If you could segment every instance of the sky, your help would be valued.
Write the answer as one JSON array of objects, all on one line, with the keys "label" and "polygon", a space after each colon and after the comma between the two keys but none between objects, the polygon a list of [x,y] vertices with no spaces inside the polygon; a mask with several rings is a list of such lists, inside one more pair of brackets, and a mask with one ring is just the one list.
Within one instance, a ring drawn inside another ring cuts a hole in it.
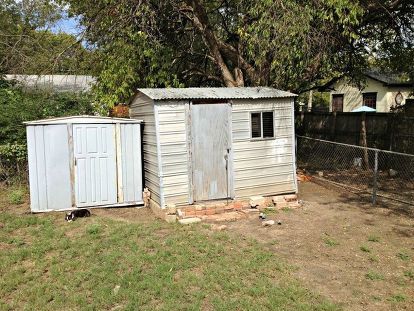
[{"label": "sky", "polygon": [[66,17],[64,18],[63,18],[54,25],[51,30],[56,33],[61,32],[65,32],[67,33],[76,35],[80,33],[81,29],[76,18],[70,18]]}]

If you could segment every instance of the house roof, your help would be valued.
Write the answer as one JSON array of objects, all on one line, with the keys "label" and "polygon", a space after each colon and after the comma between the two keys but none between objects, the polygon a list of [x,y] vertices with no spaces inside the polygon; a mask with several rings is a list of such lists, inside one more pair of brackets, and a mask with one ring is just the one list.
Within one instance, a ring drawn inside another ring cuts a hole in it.
[{"label": "house roof", "polygon": [[88,123],[89,124],[100,124],[129,123],[141,123],[141,120],[122,118],[118,118],[104,117],[96,116],[83,115],[79,116],[73,116],[53,118],[39,120],[24,122],[22,122],[26,125],[35,125],[58,124],[65,124],[69,123],[82,124]]},{"label": "house roof", "polygon": [[366,71],[365,74],[366,76],[371,78],[382,83],[387,86],[414,86],[414,84],[412,81],[408,81],[398,74],[390,74],[384,73],[376,70]]},{"label": "house roof", "polygon": [[289,92],[283,91],[269,87],[234,87],[230,88],[224,87],[219,87],[215,88],[141,88],[137,90],[154,100],[181,99],[249,99],[272,98],[285,98],[294,97],[298,95]]},{"label": "house roof", "polygon": [[6,74],[5,79],[10,81],[13,80],[17,81],[24,87],[30,89],[34,88],[50,90],[62,92],[78,92],[89,91],[92,85],[96,83],[96,79],[94,77],[86,75],[22,75]]}]

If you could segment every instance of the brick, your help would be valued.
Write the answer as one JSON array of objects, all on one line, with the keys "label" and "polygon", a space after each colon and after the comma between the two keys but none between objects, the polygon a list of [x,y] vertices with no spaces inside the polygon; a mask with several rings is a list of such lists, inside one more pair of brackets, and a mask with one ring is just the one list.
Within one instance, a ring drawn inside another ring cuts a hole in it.
[{"label": "brick", "polygon": [[285,199],[283,195],[276,195],[278,196],[273,196],[272,199],[275,204],[279,202],[285,202]]},{"label": "brick", "polygon": [[225,209],[222,207],[216,207],[215,209],[215,213],[218,214],[224,213]]},{"label": "brick", "polygon": [[242,202],[238,201],[235,201],[233,205],[234,205],[234,209],[237,210],[241,210],[242,208]]},{"label": "brick", "polygon": [[276,209],[281,209],[289,207],[287,202],[277,202],[275,205]]},{"label": "brick", "polygon": [[194,216],[196,215],[196,211],[192,209],[186,209],[183,211],[185,216]]},{"label": "brick", "polygon": [[285,201],[289,202],[292,201],[296,201],[297,199],[297,195],[295,194],[291,194],[289,195],[285,195],[284,197]]},{"label": "brick", "polygon": [[250,206],[249,202],[245,201],[243,201],[242,204],[242,209],[246,209],[250,208]]},{"label": "brick", "polygon": [[215,208],[225,208],[226,206],[226,204],[224,203],[217,203],[215,206]]},{"label": "brick", "polygon": [[196,216],[201,216],[205,215],[205,210],[196,210],[195,213]]},{"label": "brick", "polygon": [[197,211],[205,209],[205,206],[203,205],[194,205],[195,210]]},{"label": "brick", "polygon": [[205,215],[214,215],[216,212],[216,210],[212,208],[207,209],[205,211]]}]

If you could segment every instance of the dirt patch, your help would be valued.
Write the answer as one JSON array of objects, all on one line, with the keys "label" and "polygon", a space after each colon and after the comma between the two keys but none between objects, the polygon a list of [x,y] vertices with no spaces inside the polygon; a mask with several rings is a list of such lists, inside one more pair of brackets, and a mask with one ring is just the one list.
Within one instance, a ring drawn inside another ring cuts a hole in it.
[{"label": "dirt patch", "polygon": [[[281,211],[268,215],[269,219],[280,220],[282,224],[264,228],[256,215],[250,215],[248,219],[227,224],[229,232],[255,239],[264,243],[281,258],[297,267],[294,272],[299,279],[303,280],[308,287],[341,304],[348,310],[372,310],[411,309],[413,303],[414,281],[410,276],[414,269],[414,250],[412,236],[414,229],[414,219],[385,204],[376,207],[358,200],[358,196],[352,194],[325,188],[310,182],[300,184],[299,198],[303,201],[303,208],[295,210]],[[413,208],[407,206],[400,209]]]}]

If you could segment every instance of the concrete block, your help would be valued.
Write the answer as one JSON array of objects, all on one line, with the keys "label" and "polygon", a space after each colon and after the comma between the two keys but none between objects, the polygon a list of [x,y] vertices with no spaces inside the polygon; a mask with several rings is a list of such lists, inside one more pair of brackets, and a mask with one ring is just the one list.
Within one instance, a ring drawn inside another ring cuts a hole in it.
[{"label": "concrete block", "polygon": [[187,218],[178,220],[179,223],[185,225],[196,223],[202,222],[201,221],[201,219],[197,217],[193,217],[191,218]]},{"label": "concrete block", "polygon": [[250,202],[249,200],[250,207],[254,207],[263,206],[266,204],[266,199],[262,196],[254,196],[250,197]]},{"label": "concrete block", "polygon": [[176,214],[177,209],[175,205],[176,204],[169,204],[166,206],[167,214]]},{"label": "concrete block", "polygon": [[165,220],[169,223],[175,223],[177,220],[177,215],[173,214],[173,215],[168,214],[165,216]]}]

